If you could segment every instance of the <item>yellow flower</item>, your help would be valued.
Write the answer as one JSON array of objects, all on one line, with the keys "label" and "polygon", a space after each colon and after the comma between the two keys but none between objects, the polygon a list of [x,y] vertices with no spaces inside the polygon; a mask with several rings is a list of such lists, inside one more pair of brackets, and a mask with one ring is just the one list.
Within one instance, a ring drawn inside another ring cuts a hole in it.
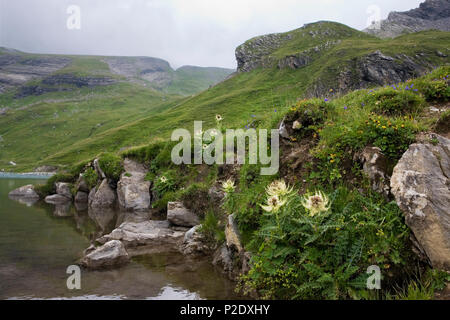
[{"label": "yellow flower", "polygon": [[386,126],[382,126],[382,129],[386,129],[387,127]]},{"label": "yellow flower", "polygon": [[336,160],[332,159],[331,158],[330,163],[334,163],[335,161]]},{"label": "yellow flower", "polygon": [[232,179],[228,179],[228,180],[223,182],[222,184],[222,188],[225,193],[230,194],[228,193],[233,193],[235,189],[235,183]]},{"label": "yellow flower", "polygon": [[301,202],[304,208],[309,211],[310,215],[310,216],[314,216],[320,213],[325,212],[329,210],[329,200],[327,196],[323,193],[319,191],[312,195],[310,195],[306,194],[303,198]]},{"label": "yellow flower", "polygon": [[270,196],[267,200],[267,205],[260,205],[262,209],[266,211],[267,212],[271,212],[275,213],[278,212],[281,207],[286,204],[287,200],[285,199],[279,199],[281,198],[277,195],[272,195],[274,196]]}]

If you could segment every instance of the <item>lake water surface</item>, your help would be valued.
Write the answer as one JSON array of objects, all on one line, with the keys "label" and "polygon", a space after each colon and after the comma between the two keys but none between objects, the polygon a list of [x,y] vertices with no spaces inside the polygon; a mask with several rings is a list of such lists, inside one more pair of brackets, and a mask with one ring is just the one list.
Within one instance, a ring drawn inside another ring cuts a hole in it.
[{"label": "lake water surface", "polygon": [[82,268],[81,279],[81,290],[67,290],[66,281],[69,276],[66,272],[68,266],[75,264],[92,240],[113,228],[117,222],[94,216],[86,211],[78,212],[73,208],[56,211],[54,206],[39,202],[33,205],[19,203],[8,198],[8,194],[11,190],[27,184],[43,182],[45,180],[8,178],[0,178],[0,299],[237,299],[234,290],[234,284],[228,280],[206,260],[190,260],[177,253],[156,254],[135,258],[127,265],[118,269],[102,271],[89,271]]}]

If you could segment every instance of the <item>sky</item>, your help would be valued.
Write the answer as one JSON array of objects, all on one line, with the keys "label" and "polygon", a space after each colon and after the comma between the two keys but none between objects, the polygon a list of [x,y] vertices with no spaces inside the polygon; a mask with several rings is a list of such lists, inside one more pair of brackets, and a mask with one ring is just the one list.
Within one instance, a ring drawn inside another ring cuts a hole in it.
[{"label": "sky", "polygon": [[212,66],[231,68],[236,68],[235,48],[250,38],[268,33],[283,32],[299,28],[305,24],[321,20],[327,20],[340,22],[360,30],[367,26],[368,21],[386,18],[390,11],[405,11],[418,6],[424,0],[0,0],[0,46],[12,48],[33,53],[76,54],[124,56],[148,56],[161,58],[168,61],[175,68],[185,65]]}]

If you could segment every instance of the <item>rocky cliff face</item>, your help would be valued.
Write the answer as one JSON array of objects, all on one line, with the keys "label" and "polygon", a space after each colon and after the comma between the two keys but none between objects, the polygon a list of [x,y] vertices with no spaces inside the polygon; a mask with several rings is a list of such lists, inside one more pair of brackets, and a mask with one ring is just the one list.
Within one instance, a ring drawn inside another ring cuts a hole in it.
[{"label": "rocky cliff face", "polygon": [[20,86],[29,81],[46,77],[68,65],[71,61],[70,58],[51,56],[28,57],[14,50],[9,49],[5,49],[0,52],[0,94],[9,89]]},{"label": "rocky cliff face", "polygon": [[389,14],[388,18],[380,23],[379,28],[375,25],[364,30],[365,32],[383,38],[391,38],[396,37],[402,34],[434,29],[445,31],[450,31],[450,0],[427,0],[420,5],[420,7],[406,12],[393,12]]}]

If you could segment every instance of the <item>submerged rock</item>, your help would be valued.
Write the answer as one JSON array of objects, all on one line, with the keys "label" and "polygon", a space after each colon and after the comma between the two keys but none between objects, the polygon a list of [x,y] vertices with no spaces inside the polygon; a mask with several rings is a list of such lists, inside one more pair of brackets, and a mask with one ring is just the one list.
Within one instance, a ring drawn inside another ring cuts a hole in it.
[{"label": "submerged rock", "polygon": [[75,197],[75,203],[83,204],[86,203],[87,205],[88,201],[88,194],[86,192],[78,191]]},{"label": "submerged rock", "polygon": [[172,249],[176,248],[177,243],[181,240],[185,233],[181,231],[176,231],[170,228],[170,225],[168,221],[155,221],[154,220],[136,223],[134,222],[125,222],[109,234],[102,237],[97,240],[98,242],[103,243],[112,240],[121,240],[127,248],[139,246],[151,245],[156,249],[162,252],[168,249]]},{"label": "submerged rock", "polygon": [[198,225],[200,221],[199,217],[194,213],[188,209],[180,202],[169,202],[168,205],[167,220],[173,224],[179,226],[188,227],[192,227]]},{"label": "submerged rock", "polygon": [[98,269],[122,265],[128,262],[130,258],[122,242],[115,240],[113,240],[106,243],[102,246],[94,250],[91,246],[87,251],[88,254],[82,259],[81,264],[85,267],[91,269]]},{"label": "submerged rock", "polygon": [[432,135],[438,143],[434,144],[419,143],[411,145],[402,157],[394,169],[391,181],[391,189],[399,206],[405,214],[407,224],[412,231],[421,251],[425,253],[434,268],[450,270],[450,161],[450,140],[437,135]]},{"label": "submerged rock", "polygon": [[125,172],[122,174],[117,186],[117,191],[120,208],[129,211],[139,211],[148,210],[151,204],[150,191],[150,181],[145,181],[145,177],[147,171],[144,166],[130,159],[124,159],[124,168]]}]

